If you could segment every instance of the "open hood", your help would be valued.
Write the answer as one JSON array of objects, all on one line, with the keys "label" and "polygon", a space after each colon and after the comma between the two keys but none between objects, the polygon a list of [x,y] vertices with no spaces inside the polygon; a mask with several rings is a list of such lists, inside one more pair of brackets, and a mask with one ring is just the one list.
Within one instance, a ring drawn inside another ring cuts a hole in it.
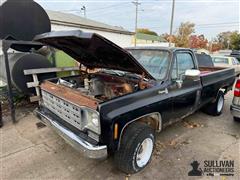
[{"label": "open hood", "polygon": [[79,62],[85,66],[89,68],[104,68],[118,70],[126,71],[139,74],[144,74],[145,77],[152,79],[154,79],[130,53],[112,42],[101,36],[97,34],[93,33],[86,33],[79,30],[73,31],[59,31],[46,33],[38,35],[34,38],[34,40],[61,50],[63,51]]}]

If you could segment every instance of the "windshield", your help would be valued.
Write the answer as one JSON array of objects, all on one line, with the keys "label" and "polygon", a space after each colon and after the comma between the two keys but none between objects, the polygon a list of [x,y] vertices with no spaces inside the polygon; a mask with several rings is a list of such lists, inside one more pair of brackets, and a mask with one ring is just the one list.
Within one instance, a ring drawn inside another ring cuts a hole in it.
[{"label": "windshield", "polygon": [[129,50],[128,50],[139,63],[156,79],[158,79],[160,80],[165,78],[169,64],[169,52],[162,50],[135,50],[131,49]]}]

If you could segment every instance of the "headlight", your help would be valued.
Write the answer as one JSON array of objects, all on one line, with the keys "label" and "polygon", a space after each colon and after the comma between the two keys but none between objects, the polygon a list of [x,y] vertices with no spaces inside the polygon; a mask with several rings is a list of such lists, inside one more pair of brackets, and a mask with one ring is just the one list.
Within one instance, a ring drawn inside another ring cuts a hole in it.
[{"label": "headlight", "polygon": [[99,117],[97,113],[94,113],[93,112],[89,113],[90,115],[90,120],[92,121],[93,125],[95,125],[97,128],[99,125]]},{"label": "headlight", "polygon": [[98,112],[94,111],[91,111],[87,110],[87,123],[86,128],[98,134],[102,133],[100,131],[100,123],[99,116]]}]

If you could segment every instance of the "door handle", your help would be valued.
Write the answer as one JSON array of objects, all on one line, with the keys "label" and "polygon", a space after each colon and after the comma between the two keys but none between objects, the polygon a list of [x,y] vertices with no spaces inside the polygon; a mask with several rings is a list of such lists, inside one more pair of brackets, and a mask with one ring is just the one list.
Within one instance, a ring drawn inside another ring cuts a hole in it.
[{"label": "door handle", "polygon": [[166,88],[164,90],[160,90],[159,89],[158,94],[168,94],[168,89]]}]

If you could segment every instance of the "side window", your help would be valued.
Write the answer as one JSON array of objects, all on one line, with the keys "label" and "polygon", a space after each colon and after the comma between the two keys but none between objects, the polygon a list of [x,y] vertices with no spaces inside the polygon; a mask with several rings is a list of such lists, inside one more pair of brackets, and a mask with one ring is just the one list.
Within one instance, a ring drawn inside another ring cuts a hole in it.
[{"label": "side window", "polygon": [[228,58],[214,57],[213,59],[214,63],[215,63],[218,64],[216,63],[225,64],[229,64],[228,59]]},{"label": "side window", "polygon": [[195,68],[191,54],[187,53],[179,53],[175,55],[177,56],[176,57],[174,61],[172,72],[172,79],[180,79],[182,75],[184,75],[186,70],[191,69],[195,69]]}]

